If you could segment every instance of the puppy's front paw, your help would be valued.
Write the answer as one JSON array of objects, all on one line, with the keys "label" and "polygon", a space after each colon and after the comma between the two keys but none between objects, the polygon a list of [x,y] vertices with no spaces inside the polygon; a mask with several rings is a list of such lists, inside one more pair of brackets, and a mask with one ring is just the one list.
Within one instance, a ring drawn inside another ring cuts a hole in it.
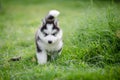
[{"label": "puppy's front paw", "polygon": [[38,61],[38,64],[43,65],[47,63],[47,61]]},{"label": "puppy's front paw", "polygon": [[43,64],[47,63],[47,54],[43,52],[35,54],[37,55],[38,64]]}]

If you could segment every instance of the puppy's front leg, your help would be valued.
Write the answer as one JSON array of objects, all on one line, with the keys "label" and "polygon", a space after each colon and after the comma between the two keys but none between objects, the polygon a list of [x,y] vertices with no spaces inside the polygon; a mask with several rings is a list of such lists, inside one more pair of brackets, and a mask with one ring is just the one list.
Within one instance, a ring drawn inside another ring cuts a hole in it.
[{"label": "puppy's front leg", "polygon": [[38,64],[43,64],[47,63],[47,55],[45,51],[40,51],[42,52],[37,52],[36,54],[38,62]]}]

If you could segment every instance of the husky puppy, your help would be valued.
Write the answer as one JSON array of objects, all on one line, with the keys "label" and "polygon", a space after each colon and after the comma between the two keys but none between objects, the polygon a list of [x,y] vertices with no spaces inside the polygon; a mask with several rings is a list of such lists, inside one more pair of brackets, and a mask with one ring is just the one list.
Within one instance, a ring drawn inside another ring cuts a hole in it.
[{"label": "husky puppy", "polygon": [[43,20],[42,22],[42,26],[37,30],[35,37],[36,49],[36,53],[38,64],[45,64],[48,60],[49,57],[51,61],[52,60],[56,59],[57,56],[61,54],[62,46],[63,46],[62,37],[62,31],[59,27],[57,18],[56,18],[60,13],[59,11],[55,10],[51,10]]}]

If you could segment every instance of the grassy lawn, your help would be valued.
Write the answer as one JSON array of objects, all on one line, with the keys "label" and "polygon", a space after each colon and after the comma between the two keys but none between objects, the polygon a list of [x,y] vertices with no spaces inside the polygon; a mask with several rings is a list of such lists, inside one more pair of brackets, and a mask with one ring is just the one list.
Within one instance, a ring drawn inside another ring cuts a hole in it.
[{"label": "grassy lawn", "polygon": [[[101,1],[95,0],[50,0],[13,0],[2,0],[0,6],[1,4],[0,11],[0,80],[120,80],[120,2],[117,0],[99,0]],[[47,13],[50,9],[58,9],[61,13],[59,19],[60,25],[64,33],[63,37],[64,43],[64,47],[61,56],[55,61],[49,62],[44,65],[37,65],[35,57],[35,47],[34,36],[36,31],[41,24],[41,20]],[[9,61],[9,59],[17,56],[21,56],[21,60],[15,62]]]}]

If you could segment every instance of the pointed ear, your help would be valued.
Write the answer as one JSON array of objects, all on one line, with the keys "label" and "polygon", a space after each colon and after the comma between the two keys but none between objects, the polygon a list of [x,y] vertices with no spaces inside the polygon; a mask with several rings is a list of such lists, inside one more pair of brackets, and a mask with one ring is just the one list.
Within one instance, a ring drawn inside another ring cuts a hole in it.
[{"label": "pointed ear", "polygon": [[59,24],[58,20],[56,19],[55,18],[54,23],[57,27]]},{"label": "pointed ear", "polygon": [[46,23],[45,19],[42,19],[42,25],[45,25]]}]

